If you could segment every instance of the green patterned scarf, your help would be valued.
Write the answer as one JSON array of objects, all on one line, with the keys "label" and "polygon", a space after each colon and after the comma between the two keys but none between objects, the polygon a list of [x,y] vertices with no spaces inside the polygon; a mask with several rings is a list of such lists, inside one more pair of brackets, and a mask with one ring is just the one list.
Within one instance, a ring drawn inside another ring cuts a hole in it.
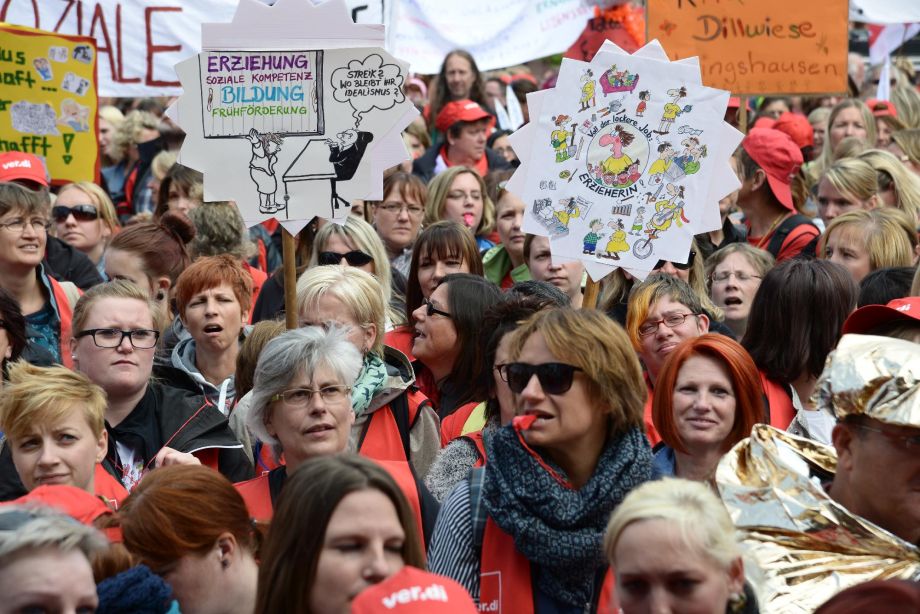
[{"label": "green patterned scarf", "polygon": [[374,397],[385,387],[388,377],[386,364],[381,358],[372,352],[368,352],[364,357],[362,368],[352,389],[352,404],[356,416],[360,416],[365,413]]}]

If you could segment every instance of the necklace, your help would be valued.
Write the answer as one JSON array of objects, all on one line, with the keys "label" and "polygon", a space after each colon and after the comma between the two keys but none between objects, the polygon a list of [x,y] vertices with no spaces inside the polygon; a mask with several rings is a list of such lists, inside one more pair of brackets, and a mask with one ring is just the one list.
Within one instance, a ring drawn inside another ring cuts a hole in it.
[{"label": "necklace", "polygon": [[765,243],[766,245],[769,239],[770,239],[773,232],[782,221],[786,219],[789,214],[787,213],[783,213],[778,216],[773,222],[766,232],[762,237],[756,246],[756,247],[763,250]]}]

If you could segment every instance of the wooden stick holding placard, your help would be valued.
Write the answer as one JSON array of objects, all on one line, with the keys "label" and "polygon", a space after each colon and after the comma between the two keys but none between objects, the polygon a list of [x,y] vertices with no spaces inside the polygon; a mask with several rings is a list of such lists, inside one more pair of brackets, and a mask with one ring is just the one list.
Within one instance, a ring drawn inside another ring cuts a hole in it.
[{"label": "wooden stick holding placard", "polygon": [[296,286],[297,282],[296,263],[296,249],[295,238],[287,229],[282,227],[282,246],[283,268],[284,292],[285,320],[287,330],[298,328],[298,317],[296,301]]},{"label": "wooden stick holding placard", "polygon": [[593,280],[590,275],[587,275],[587,282],[583,294],[582,305],[582,309],[595,309],[597,300],[599,293],[599,283]]},{"label": "wooden stick holding placard", "polygon": [[747,133],[748,115],[748,96],[740,96],[740,104],[738,112],[738,127],[739,131],[746,134]]}]

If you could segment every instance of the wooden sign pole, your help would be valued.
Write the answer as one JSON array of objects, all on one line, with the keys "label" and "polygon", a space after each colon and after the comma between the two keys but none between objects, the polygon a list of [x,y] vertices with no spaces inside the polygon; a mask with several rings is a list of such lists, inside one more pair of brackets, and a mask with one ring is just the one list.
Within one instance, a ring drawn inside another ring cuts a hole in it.
[{"label": "wooden sign pole", "polygon": [[743,133],[747,134],[748,120],[748,96],[740,96],[740,106],[738,112],[738,129]]},{"label": "wooden sign pole", "polygon": [[599,292],[599,283],[593,280],[588,274],[582,302],[582,309],[595,309]]},{"label": "wooden sign pole", "polygon": [[298,319],[296,293],[297,276],[296,271],[296,257],[295,253],[296,249],[295,238],[287,229],[282,228],[282,246],[285,314],[285,319],[286,327],[289,331],[298,327]]}]

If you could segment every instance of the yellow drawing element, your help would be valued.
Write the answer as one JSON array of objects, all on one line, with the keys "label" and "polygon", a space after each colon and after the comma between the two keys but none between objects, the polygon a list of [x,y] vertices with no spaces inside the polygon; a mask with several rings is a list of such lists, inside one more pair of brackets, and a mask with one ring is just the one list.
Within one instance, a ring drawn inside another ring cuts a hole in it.
[{"label": "yellow drawing element", "polygon": [[660,213],[666,210],[670,212],[660,224],[654,222],[658,216],[654,216],[650,222],[650,226],[659,230],[664,231],[668,229],[672,222],[676,222],[678,227],[683,227],[679,217],[679,210],[682,206],[672,202],[671,200],[662,200],[655,203],[656,212]]},{"label": "yellow drawing element", "polygon": [[604,160],[602,164],[603,171],[610,174],[617,175],[627,169],[633,162],[633,161],[628,155],[624,154],[617,158],[611,156]]},{"label": "yellow drawing element", "polygon": [[626,240],[626,233],[624,229],[619,229],[614,231],[606,246],[605,251],[609,253],[625,252],[629,250],[629,246]]},{"label": "yellow drawing element", "polygon": [[551,142],[556,152],[556,162],[562,162],[570,158],[568,151],[568,140],[572,137],[573,133],[561,127],[559,127],[551,133]]},{"label": "yellow drawing element", "polygon": [[555,211],[555,215],[560,225],[567,227],[571,218],[579,218],[581,214],[580,209],[576,204],[570,212],[567,206],[566,210]]}]

